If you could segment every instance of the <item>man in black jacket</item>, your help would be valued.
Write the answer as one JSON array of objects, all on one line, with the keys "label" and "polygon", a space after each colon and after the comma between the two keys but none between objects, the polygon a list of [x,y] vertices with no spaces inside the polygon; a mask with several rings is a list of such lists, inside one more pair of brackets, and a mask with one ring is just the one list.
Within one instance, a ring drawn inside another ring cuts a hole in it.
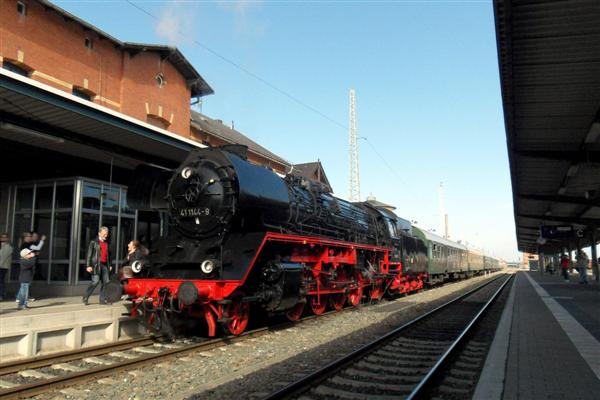
[{"label": "man in black jacket", "polygon": [[92,280],[83,297],[83,304],[88,305],[89,298],[99,284],[101,285],[100,290],[100,304],[106,304],[104,289],[104,285],[109,282],[109,275],[112,268],[110,265],[111,256],[109,246],[107,240],[109,232],[109,228],[102,226],[98,232],[98,237],[94,239],[89,243],[86,258],[87,272],[92,274]]}]

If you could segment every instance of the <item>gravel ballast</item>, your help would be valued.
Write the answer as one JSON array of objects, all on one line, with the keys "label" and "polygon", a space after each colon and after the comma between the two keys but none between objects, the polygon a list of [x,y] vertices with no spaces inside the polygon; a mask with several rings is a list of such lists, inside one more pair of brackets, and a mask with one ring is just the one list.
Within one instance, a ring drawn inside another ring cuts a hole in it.
[{"label": "gravel ballast", "polygon": [[160,398],[179,399],[258,399],[283,386],[353,350],[394,328],[436,307],[463,292],[489,278],[489,276],[461,281],[391,301],[320,317],[299,323],[288,329],[272,331],[262,336],[215,349],[166,360],[154,365],[114,375],[100,383],[95,381],[71,387],[67,390],[40,395],[36,399],[121,399],[136,400]]}]

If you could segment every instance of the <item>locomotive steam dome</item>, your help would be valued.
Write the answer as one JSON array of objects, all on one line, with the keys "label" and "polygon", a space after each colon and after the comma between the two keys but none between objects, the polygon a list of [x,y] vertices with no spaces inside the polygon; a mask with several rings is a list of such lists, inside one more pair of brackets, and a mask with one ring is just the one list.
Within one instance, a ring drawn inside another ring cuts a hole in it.
[{"label": "locomotive steam dome", "polygon": [[185,235],[199,238],[219,234],[229,224],[234,213],[235,205],[235,191],[232,185],[233,181],[233,173],[226,159],[218,156],[217,152],[208,152],[201,157],[188,158],[176,171],[169,183],[167,192],[168,210],[176,229]]}]

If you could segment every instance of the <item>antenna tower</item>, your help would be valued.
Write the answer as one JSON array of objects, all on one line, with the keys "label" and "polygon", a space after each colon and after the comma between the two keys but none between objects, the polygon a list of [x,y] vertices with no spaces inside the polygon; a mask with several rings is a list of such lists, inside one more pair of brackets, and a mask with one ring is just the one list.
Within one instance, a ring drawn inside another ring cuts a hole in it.
[{"label": "antenna tower", "polygon": [[349,197],[350,201],[360,201],[360,185],[359,168],[358,145],[357,140],[358,138],[356,126],[356,99],[355,90],[351,88],[349,98]]},{"label": "antenna tower", "polygon": [[438,187],[439,201],[439,205],[440,227],[440,234],[445,238],[449,238],[448,225],[448,215],[445,210],[445,197],[443,185],[443,182],[440,182]]}]

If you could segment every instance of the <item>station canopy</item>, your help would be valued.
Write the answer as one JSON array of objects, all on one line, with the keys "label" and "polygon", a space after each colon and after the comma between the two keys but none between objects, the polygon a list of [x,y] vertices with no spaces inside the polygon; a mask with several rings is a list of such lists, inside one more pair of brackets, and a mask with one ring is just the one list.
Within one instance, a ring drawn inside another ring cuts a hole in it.
[{"label": "station canopy", "polygon": [[[63,163],[67,160],[89,160],[97,165],[110,164],[125,170],[131,170],[141,163],[151,163],[168,168],[176,167],[187,155],[190,150],[204,145],[80,98],[0,68],[0,145],[2,152],[0,163],[8,178],[24,178],[22,166],[35,167],[37,174],[30,177],[39,176],[54,163]],[[73,165],[72,171],[81,170],[81,166]]]},{"label": "station canopy", "polygon": [[[518,249],[526,252],[559,251],[565,247],[587,247],[597,240],[600,218],[600,0],[543,1],[494,0],[501,86],[512,183]],[[543,239],[540,234],[541,227],[551,234]],[[569,226],[573,228],[570,234],[565,229]]]}]

